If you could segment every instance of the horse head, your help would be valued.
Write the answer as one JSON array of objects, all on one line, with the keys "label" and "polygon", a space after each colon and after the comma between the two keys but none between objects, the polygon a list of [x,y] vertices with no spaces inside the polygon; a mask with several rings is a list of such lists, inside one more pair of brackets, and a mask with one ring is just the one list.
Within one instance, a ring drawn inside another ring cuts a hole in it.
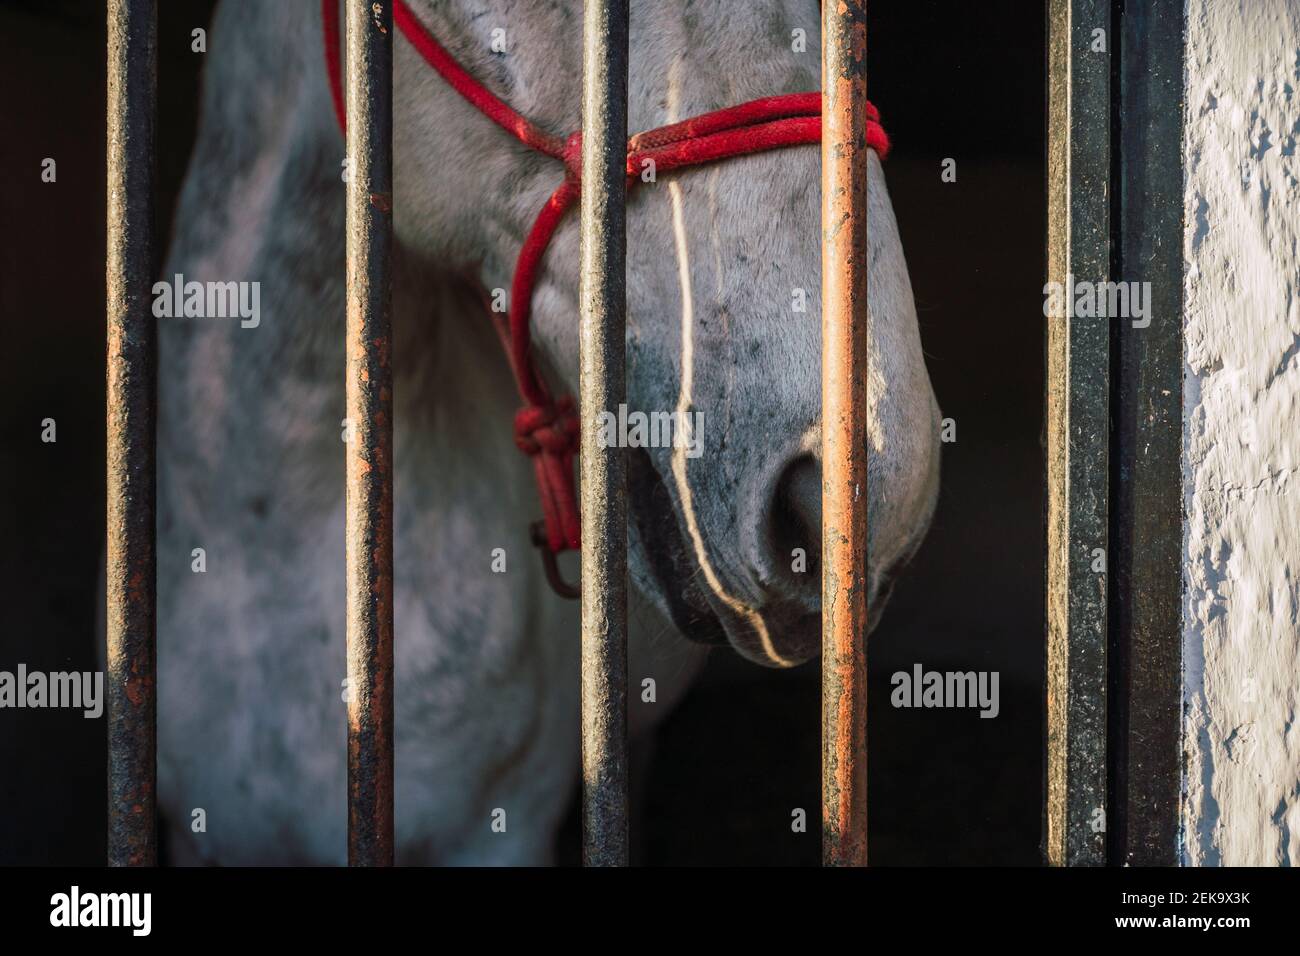
[{"label": "horse head", "polygon": [[[647,168],[629,193],[627,216],[627,408],[608,422],[629,449],[630,572],[635,583],[690,638],[729,641],[744,657],[780,667],[811,659],[820,649],[820,254],[819,151],[804,144],[661,174]],[[522,145],[453,91],[409,44],[395,41],[395,227],[402,244],[475,276],[488,291],[510,289],[520,245],[565,172],[563,164]],[[931,518],[938,487],[938,410],[923,359],[907,267],[880,160],[869,156],[869,365],[862,383],[869,395],[869,606],[874,627],[897,569],[913,554]],[[819,5],[811,0],[699,0],[688,5],[632,0],[628,122],[632,133],[757,98],[819,89]],[[535,0],[409,0],[409,10],[469,73],[522,116],[560,139],[580,126],[582,5]],[[556,392],[576,392],[578,381],[578,224],[576,212],[562,220],[540,263],[530,303],[533,346]]]}]

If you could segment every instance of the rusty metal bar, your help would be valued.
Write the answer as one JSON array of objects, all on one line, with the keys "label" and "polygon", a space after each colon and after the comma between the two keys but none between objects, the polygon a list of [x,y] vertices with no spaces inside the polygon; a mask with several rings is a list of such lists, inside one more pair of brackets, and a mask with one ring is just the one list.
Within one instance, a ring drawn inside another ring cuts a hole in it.
[{"label": "rusty metal bar", "polygon": [[346,575],[348,711],[348,860],[352,866],[384,866],[393,864],[393,410],[391,345],[392,150],[392,5],[364,0],[346,0],[347,147],[351,172],[346,198],[347,307],[346,348],[346,413],[351,432],[346,448]]},{"label": "rusty metal bar", "polygon": [[601,413],[616,410],[625,400],[625,245],[628,42],[628,0],[587,0],[584,13],[583,182],[581,201],[580,362],[580,412],[585,433],[581,443],[581,693],[584,863],[589,866],[622,866],[628,863],[626,462],[623,448],[601,448],[598,429]]},{"label": "rusty metal bar", "polygon": [[866,694],[867,566],[867,403],[868,323],[866,17],[866,0],[842,0],[822,5],[822,359],[823,574],[822,609],[822,858],[826,866],[864,866],[867,862]]},{"label": "rusty metal bar", "polygon": [[108,862],[110,866],[151,866],[157,863],[156,812],[156,602],[155,509],[156,329],[151,309],[151,283],[154,255],[154,154],[156,119],[156,12],[153,0],[109,0],[107,24],[107,416],[107,516],[106,599],[108,750]]},{"label": "rusty metal bar", "polygon": [[[1108,320],[1073,316],[1068,308],[1048,318],[1046,404],[1047,471],[1047,781],[1044,847],[1052,865],[1103,865],[1106,857],[1107,772],[1107,576],[1104,558],[1108,544],[1110,333]],[[1048,7],[1048,281],[1064,291],[1061,300],[1073,302],[1075,282],[1106,282],[1110,274],[1110,152],[1111,10],[1110,0],[1050,0]]]}]

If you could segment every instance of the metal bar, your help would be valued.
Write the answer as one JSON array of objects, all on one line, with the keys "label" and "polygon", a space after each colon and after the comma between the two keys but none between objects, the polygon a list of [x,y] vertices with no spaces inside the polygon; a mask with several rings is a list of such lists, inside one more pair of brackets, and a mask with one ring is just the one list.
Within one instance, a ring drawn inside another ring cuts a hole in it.
[{"label": "metal bar", "polygon": [[108,742],[108,862],[110,866],[151,866],[157,863],[156,812],[156,604],[155,509],[156,329],[151,310],[151,284],[154,256],[154,154],[156,119],[156,12],[153,0],[110,0],[108,5],[107,82],[107,485],[106,613]]},{"label": "metal bar", "polygon": [[867,620],[867,471],[868,257],[867,234],[868,154],[866,143],[866,0],[823,3],[822,104],[822,499],[823,519],[822,652],[822,858],[826,866],[866,866],[867,860],[866,646]]},{"label": "metal bar", "polygon": [[626,461],[623,448],[601,446],[597,426],[603,412],[614,411],[625,401],[625,245],[628,48],[628,0],[586,0],[584,19],[583,139],[582,156],[580,319],[580,413],[585,432],[581,445],[581,693],[584,863],[589,866],[624,866],[628,861]]},{"label": "metal bar", "polygon": [[347,289],[346,412],[352,435],[346,446],[346,572],[348,703],[348,859],[352,866],[384,866],[393,864],[393,408],[391,351],[392,150],[392,4],[346,0],[347,148],[351,171],[346,200]]},{"label": "metal bar", "polygon": [[1111,619],[1112,652],[1111,685],[1112,802],[1110,862],[1121,866],[1177,866],[1180,804],[1182,695],[1181,683],[1182,499],[1169,491],[1181,484],[1183,334],[1182,329],[1183,261],[1183,7],[1158,0],[1126,0],[1116,30],[1120,42],[1117,206],[1119,280],[1149,284],[1148,313],[1142,320],[1112,319],[1116,361],[1113,388]]},{"label": "metal bar", "polygon": [[1099,865],[1105,863],[1107,775],[1106,704],[1108,465],[1109,320],[1074,316],[1075,284],[1107,282],[1110,271],[1110,79],[1112,46],[1110,0],[1048,0],[1048,281],[1061,290],[1059,314],[1048,317],[1046,404],[1047,462],[1047,790],[1045,808],[1045,850],[1052,865]]}]

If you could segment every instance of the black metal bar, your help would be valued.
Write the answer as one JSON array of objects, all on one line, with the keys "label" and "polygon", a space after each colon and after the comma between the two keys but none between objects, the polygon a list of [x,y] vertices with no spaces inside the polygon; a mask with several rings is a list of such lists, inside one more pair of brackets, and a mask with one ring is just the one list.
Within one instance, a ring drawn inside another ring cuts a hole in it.
[{"label": "black metal bar", "polygon": [[865,866],[867,862],[867,565],[868,395],[863,383],[868,382],[867,209],[868,187],[866,21],[866,0],[823,3],[822,105],[822,466],[822,855],[824,866]]},{"label": "black metal bar", "polygon": [[360,0],[346,0],[347,145],[351,171],[346,200],[347,283],[346,407],[352,435],[346,446],[346,571],[348,702],[348,859],[352,866],[381,866],[393,864],[393,406],[391,356],[392,140],[392,4]]},{"label": "black metal bar", "polygon": [[603,412],[614,411],[625,401],[625,245],[628,42],[628,0],[586,0],[584,17],[583,178],[581,201],[580,358],[580,412],[585,433],[581,445],[581,692],[584,862],[590,866],[620,866],[628,863],[626,460],[622,447],[601,447],[597,425]]},{"label": "black metal bar", "polygon": [[1182,523],[1181,476],[1183,339],[1182,330],[1183,250],[1183,6],[1156,0],[1125,0],[1119,18],[1116,209],[1118,280],[1151,285],[1144,318],[1113,320],[1115,369],[1112,387],[1111,661],[1111,777],[1110,862],[1119,865],[1177,865],[1180,800],[1182,698],[1181,679]]},{"label": "black metal bar", "polygon": [[1045,807],[1045,850],[1053,865],[1099,865],[1105,862],[1107,777],[1106,708],[1108,471],[1109,319],[1073,315],[1075,283],[1106,283],[1110,273],[1110,77],[1112,46],[1110,0],[1048,0],[1048,280],[1061,290],[1059,315],[1048,316],[1046,401],[1047,473],[1047,787]]},{"label": "black metal bar", "polygon": [[154,256],[154,157],[156,118],[156,12],[153,0],[110,0],[108,5],[107,82],[107,518],[106,609],[108,746],[108,863],[112,866],[149,866],[157,863],[156,814],[156,593],[155,524],[156,490],[156,328],[151,308],[151,284]]}]

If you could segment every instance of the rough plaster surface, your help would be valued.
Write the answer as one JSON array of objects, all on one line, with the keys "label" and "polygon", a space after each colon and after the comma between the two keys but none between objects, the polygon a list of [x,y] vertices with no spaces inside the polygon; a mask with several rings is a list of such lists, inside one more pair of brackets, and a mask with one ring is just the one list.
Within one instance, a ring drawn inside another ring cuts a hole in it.
[{"label": "rough plaster surface", "polygon": [[1300,265],[1300,8],[1298,0],[1188,0],[1186,49],[1185,293],[1184,490],[1186,548],[1184,622],[1185,788],[1182,843],[1183,862],[1193,865],[1288,865],[1300,863],[1300,629]]}]

